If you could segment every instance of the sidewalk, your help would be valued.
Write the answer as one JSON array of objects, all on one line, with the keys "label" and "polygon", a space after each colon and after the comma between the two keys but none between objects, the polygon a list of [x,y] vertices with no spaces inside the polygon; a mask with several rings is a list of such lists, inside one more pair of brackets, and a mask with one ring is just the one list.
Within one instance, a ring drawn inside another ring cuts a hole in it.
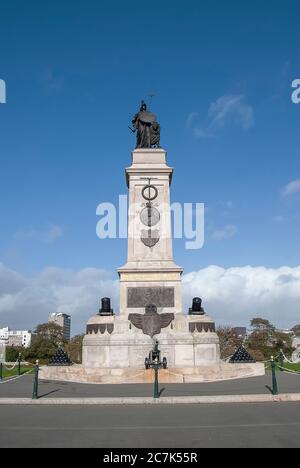
[{"label": "sidewalk", "polygon": [[[163,384],[159,386],[161,393],[160,402],[168,404],[179,403],[203,403],[230,402],[234,397],[234,402],[279,401],[278,397],[273,397],[267,387],[271,385],[271,374],[265,376],[246,379],[211,383],[179,384]],[[39,381],[39,399],[37,404],[62,404],[68,401],[79,404],[119,404],[147,404],[153,401],[153,384],[104,385],[82,384],[66,382]],[[33,382],[33,375],[27,375],[11,382],[0,382],[0,403],[21,401],[26,402],[31,401]],[[281,373],[277,373],[278,385],[281,401],[300,401],[300,376]]]}]

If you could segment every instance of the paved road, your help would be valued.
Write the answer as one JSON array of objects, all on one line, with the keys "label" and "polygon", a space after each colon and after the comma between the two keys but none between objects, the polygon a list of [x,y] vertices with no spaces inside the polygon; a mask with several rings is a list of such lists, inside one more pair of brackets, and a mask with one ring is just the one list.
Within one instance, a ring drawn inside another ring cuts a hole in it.
[{"label": "paved road", "polygon": [[214,405],[205,406],[199,405],[180,405],[156,407],[138,406],[106,406],[46,407],[5,406],[1,407],[0,431],[0,447],[62,447],[151,448],[169,447],[175,448],[228,447],[284,447],[289,448],[300,447],[300,403],[272,404]]},{"label": "paved road", "polygon": [[[54,398],[75,397],[101,397],[146,396],[151,397],[153,394],[153,385],[149,384],[104,385],[79,384],[66,382],[60,382],[40,381],[39,386],[39,393],[40,397]],[[255,394],[270,393],[266,386],[271,384],[271,375],[267,374],[266,376],[246,379],[213,383],[173,384],[161,384],[162,396],[226,395]],[[30,398],[32,394],[32,389],[33,377],[29,375],[9,383],[0,383],[0,397],[9,397],[13,398],[24,397]],[[300,393],[300,375],[294,375],[278,373],[278,385],[280,393]]]}]

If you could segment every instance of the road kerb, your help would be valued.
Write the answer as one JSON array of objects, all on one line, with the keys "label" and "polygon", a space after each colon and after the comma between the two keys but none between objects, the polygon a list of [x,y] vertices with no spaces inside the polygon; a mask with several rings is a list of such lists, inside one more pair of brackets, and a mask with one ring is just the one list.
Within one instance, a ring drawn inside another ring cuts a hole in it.
[{"label": "road kerb", "polygon": [[188,404],[216,404],[247,403],[300,402],[300,393],[295,394],[290,393],[288,394],[281,394],[274,396],[270,394],[242,395],[225,395],[203,396],[187,396],[163,397],[156,399],[149,397],[127,397],[79,398],[41,398],[37,400],[33,400],[29,398],[0,398],[0,405],[152,405],[150,404],[161,405]]}]

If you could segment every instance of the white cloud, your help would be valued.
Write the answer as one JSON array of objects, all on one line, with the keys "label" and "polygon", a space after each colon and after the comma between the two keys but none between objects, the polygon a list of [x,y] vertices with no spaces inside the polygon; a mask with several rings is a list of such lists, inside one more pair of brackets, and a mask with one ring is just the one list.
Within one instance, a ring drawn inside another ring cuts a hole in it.
[{"label": "white cloud", "polygon": [[[210,104],[208,112],[207,121],[205,124],[199,124],[194,126],[194,133],[196,137],[203,138],[211,138],[216,136],[223,129],[230,126],[235,126],[241,128],[246,131],[253,127],[254,123],[254,110],[252,106],[248,104],[245,95],[223,95],[214,102]],[[188,118],[188,122],[191,124],[197,116],[197,113],[191,113]]]},{"label": "white cloud", "polygon": [[198,117],[199,117],[199,113],[197,112],[191,112],[188,116],[186,120],[186,124],[187,128],[190,128],[194,120]]},{"label": "white cloud", "polygon": [[253,267],[249,266],[224,269],[217,266],[211,266],[188,274],[183,277],[183,292],[185,311],[189,305],[192,297],[199,296],[203,298],[205,308],[215,319],[217,323],[241,325],[247,325],[253,317],[260,316],[268,319],[276,325],[284,327],[292,326],[300,322],[300,267],[283,267],[275,269],[263,267]]},{"label": "white cloud", "polygon": [[300,192],[300,179],[299,179],[292,181],[285,186],[282,190],[282,196],[285,197],[292,195],[296,193]]},{"label": "white cloud", "polygon": [[58,311],[71,314],[73,318],[73,332],[84,332],[87,319],[99,310],[100,297],[106,296],[111,297],[117,310],[118,285],[116,280],[111,279],[109,274],[103,270],[92,268],[87,268],[77,271],[54,268],[47,268],[33,278],[25,277],[6,267],[0,263],[0,328],[4,326],[21,329],[33,328],[36,324],[46,322],[49,313]]},{"label": "white cloud", "polygon": [[38,240],[47,243],[52,243],[54,242],[63,235],[63,228],[57,225],[51,224],[44,229],[40,229],[30,228],[20,229],[15,232],[14,237],[15,240]]},{"label": "white cloud", "polygon": [[[262,316],[272,321],[275,325],[285,327],[294,325],[300,321],[299,313],[300,295],[300,267],[283,267],[276,269],[246,266],[225,269],[217,266],[210,266],[201,270],[186,274],[183,278],[184,311],[188,310],[193,297],[202,296],[206,311],[213,316],[218,324],[247,325],[254,316]],[[98,311],[101,297],[107,296],[112,298],[112,306],[117,314],[119,309],[119,281],[112,278],[110,274],[101,269],[87,268],[77,271],[55,268],[47,268],[33,277],[26,277],[0,264],[0,328],[7,326],[19,329],[32,329],[36,324],[46,322],[50,312],[61,311],[72,315],[72,333],[84,332],[87,320]]]},{"label": "white cloud", "polygon": [[230,224],[227,225],[220,229],[215,230],[212,234],[212,238],[217,240],[226,239],[234,237],[237,233],[238,231],[237,226]]}]

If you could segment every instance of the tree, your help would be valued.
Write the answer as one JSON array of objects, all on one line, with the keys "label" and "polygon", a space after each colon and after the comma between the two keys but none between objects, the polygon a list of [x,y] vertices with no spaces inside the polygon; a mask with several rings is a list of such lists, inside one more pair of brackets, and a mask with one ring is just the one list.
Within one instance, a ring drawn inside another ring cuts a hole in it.
[{"label": "tree", "polygon": [[38,324],[34,333],[40,338],[42,338],[49,341],[53,344],[58,347],[63,345],[65,340],[64,341],[63,329],[62,327],[55,323],[50,322],[50,323]]},{"label": "tree", "polygon": [[269,359],[274,353],[273,346],[274,342],[274,338],[275,328],[268,320],[261,318],[254,318],[251,322],[252,331],[247,340],[246,344],[250,352],[259,352],[260,355],[263,356],[263,359]]},{"label": "tree", "polygon": [[283,333],[279,331],[275,331],[274,336],[273,348],[275,349],[274,354],[278,354],[281,350],[287,355],[291,355],[294,350],[293,345],[292,347],[293,338],[291,334],[287,333]]},{"label": "tree", "polygon": [[73,362],[77,363],[81,363],[82,361],[82,347],[83,339],[85,335],[81,334],[82,335],[77,335],[73,337],[70,341],[65,347],[67,353],[72,361]]},{"label": "tree", "polygon": [[54,323],[44,323],[37,326],[34,332],[31,345],[24,353],[25,357],[30,361],[34,361],[38,359],[44,362],[48,361],[55,353],[59,347],[64,346],[66,343],[63,336],[63,328],[58,325]]},{"label": "tree", "polygon": [[251,321],[252,331],[246,342],[246,345],[250,353],[263,356],[263,359],[269,359],[272,355],[276,356],[279,352],[282,349],[285,354],[291,354],[292,350],[292,339],[291,335],[277,331],[274,325],[267,320],[262,318],[255,318]]},{"label": "tree", "polygon": [[217,332],[219,338],[220,346],[220,350],[221,358],[224,359],[234,354],[234,353],[239,346],[243,343],[243,339],[237,336],[236,332],[232,327],[228,326],[224,326],[222,327],[218,327]]},{"label": "tree", "polygon": [[251,326],[254,330],[255,331],[266,332],[271,334],[271,333],[275,331],[275,327],[267,320],[262,318],[255,318],[251,320]]},{"label": "tree", "polygon": [[25,351],[25,355],[26,359],[33,362],[37,360],[37,359],[43,362],[47,361],[49,359],[54,355],[58,348],[54,343],[47,339],[41,337],[37,337],[33,341],[30,347]]},{"label": "tree", "polygon": [[16,362],[19,356],[19,354],[21,354],[23,359],[24,353],[24,348],[20,347],[7,346],[6,349],[6,356],[5,358],[6,362],[11,363],[12,363]]}]

